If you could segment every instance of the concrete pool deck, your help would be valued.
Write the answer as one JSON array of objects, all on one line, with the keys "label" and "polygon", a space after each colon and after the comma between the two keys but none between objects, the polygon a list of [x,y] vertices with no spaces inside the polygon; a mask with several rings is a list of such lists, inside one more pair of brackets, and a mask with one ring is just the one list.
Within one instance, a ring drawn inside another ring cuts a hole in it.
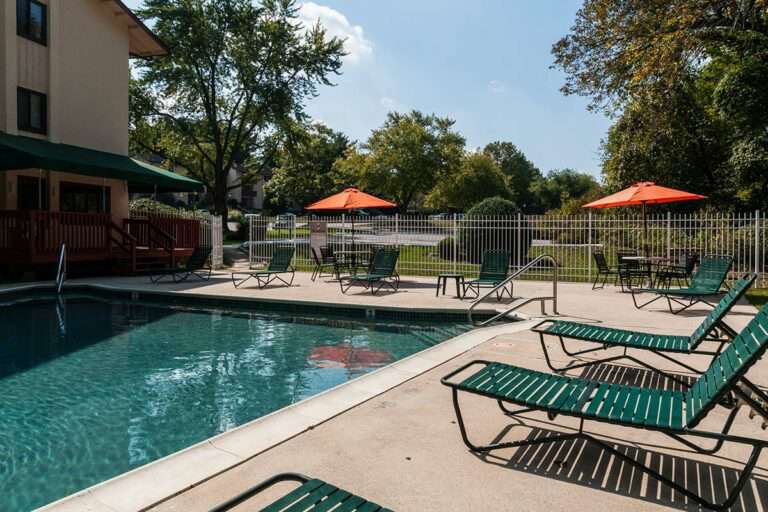
[{"label": "concrete pool deck", "polygon": [[[279,472],[299,472],[323,479],[399,511],[459,510],[574,510],[654,510],[662,506],[686,510],[685,501],[669,489],[579,441],[500,451],[482,458],[469,452],[461,441],[455,421],[449,390],[438,382],[443,375],[473,359],[497,360],[547,372],[537,337],[527,330],[533,322],[522,322],[475,330],[366,376],[56,503],[47,510],[125,511],[129,510],[186,511],[206,510]],[[264,290],[232,288],[231,282],[155,286],[135,278],[98,279],[99,283],[117,288],[246,297],[406,309],[465,310],[471,302],[448,297],[434,297],[434,280],[415,280],[400,293],[372,297],[368,294],[341,295],[336,283],[310,283],[306,275],[297,275],[298,287]],[[560,283],[559,310],[564,317],[627,328],[689,335],[709,310],[703,307],[675,317],[664,311],[661,301],[646,310],[635,310],[630,297],[611,287],[593,292],[584,284]],[[699,475],[698,486],[721,496],[723,481],[733,482],[735,462],[746,458],[743,448],[728,446],[715,457],[703,457],[679,448],[662,434],[588,422],[586,430],[643,457],[664,472],[687,475],[694,469]],[[492,401],[471,397],[462,401],[469,419],[470,437],[484,441],[503,436],[512,439],[575,428],[578,420],[560,417],[551,423],[543,413],[529,413],[511,426]],[[768,455],[764,454],[742,498],[742,510],[768,510]],[[640,382],[649,377],[644,370],[606,365],[596,377]],[[766,439],[768,434],[742,409],[733,428],[734,433]],[[524,282],[516,284],[516,296],[546,295],[550,283]],[[735,328],[742,328],[756,311],[751,305],[738,305],[728,319]],[[762,361],[748,374],[760,386],[768,385],[768,363]],[[712,413],[701,427],[714,430],[726,417],[720,410]],[[666,370],[670,364],[649,354],[648,359]],[[540,312],[533,304],[522,311],[533,316]],[[555,362],[566,363],[570,359],[558,354]],[[702,366],[706,361],[692,356],[693,363]]]}]

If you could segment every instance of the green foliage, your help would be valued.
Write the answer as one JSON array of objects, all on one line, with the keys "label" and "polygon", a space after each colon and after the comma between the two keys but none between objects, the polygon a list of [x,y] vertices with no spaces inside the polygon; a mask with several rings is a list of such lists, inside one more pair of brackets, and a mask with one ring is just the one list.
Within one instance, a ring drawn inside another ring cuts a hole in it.
[{"label": "green foliage", "polygon": [[160,39],[173,43],[173,49],[167,57],[135,61],[136,79],[131,85],[131,145],[143,154],[158,155],[204,182],[213,196],[215,210],[225,216],[228,190],[241,184],[227,185],[228,172],[236,165],[245,169],[244,182],[255,181],[270,163],[276,143],[275,132],[305,119],[304,101],[316,94],[318,85],[330,85],[329,77],[339,72],[343,53],[343,41],[337,38],[329,38],[320,24],[305,30],[298,21],[298,8],[294,0],[263,0],[257,4],[249,0],[145,0],[139,15],[149,20]]},{"label": "green foliage", "polygon": [[480,202],[467,211],[466,216],[468,218],[510,216],[516,215],[521,212],[515,203],[502,197],[490,197]]},{"label": "green foliage", "polygon": [[509,199],[512,195],[503,174],[493,159],[485,153],[469,153],[464,157],[458,171],[453,174],[446,173],[437,183],[426,199],[426,205],[430,207],[443,210],[448,209],[464,211],[486,198],[495,196]]},{"label": "green foliage", "polygon": [[603,108],[619,116],[603,144],[603,170],[609,191],[614,191],[638,181],[651,181],[708,195],[716,205],[732,205],[735,196],[739,208],[768,207],[768,165],[764,157],[768,124],[768,5],[765,0],[671,0],[667,2],[585,0],[571,32],[554,46],[555,64],[566,73],[565,93],[592,97],[591,108]]},{"label": "green foliage", "polygon": [[439,257],[444,260],[451,260],[454,258],[455,248],[456,243],[454,237],[446,237],[439,242],[437,246],[437,252]]},{"label": "green foliage", "polygon": [[537,211],[540,207],[537,198],[532,188],[533,184],[542,177],[540,170],[527,158],[523,152],[510,142],[502,142],[498,141],[487,145],[483,151],[491,157],[496,163],[505,177],[510,193],[510,198],[525,211]]},{"label": "green foliage", "polygon": [[276,167],[272,172],[272,176],[265,187],[265,194],[272,208],[278,211],[301,208],[331,194],[339,189],[339,179],[334,172],[334,162],[344,156],[350,148],[350,141],[344,134],[335,131],[322,124],[315,124],[305,129],[299,130],[280,146],[276,159]]},{"label": "green foliage", "polygon": [[[509,252],[512,258],[512,264],[519,264],[518,256],[526,257],[530,244],[529,230],[522,226],[518,238],[517,225],[512,219],[520,213],[519,209],[512,201],[499,197],[492,197],[482,201],[468,211],[459,233],[459,240],[461,252],[466,260],[473,263],[480,263],[484,254],[488,251],[501,250]],[[521,245],[518,249],[518,239]]]},{"label": "green foliage", "polygon": [[589,199],[596,198],[600,190],[600,185],[591,175],[570,169],[564,169],[550,171],[547,176],[538,180],[533,184],[532,189],[543,211],[559,210],[567,203],[571,209],[574,203],[585,204]]},{"label": "green foliage", "polygon": [[180,216],[193,218],[199,215],[199,212],[194,211],[182,208],[178,208],[155,200],[151,198],[141,198],[129,202],[129,210],[133,216],[134,215],[158,214]]},{"label": "green foliage", "polygon": [[459,167],[463,156],[465,139],[453,129],[454,120],[414,111],[407,114],[389,113],[383,126],[375,130],[366,143],[361,146],[361,151],[351,150],[344,159],[338,161],[335,167],[340,179],[349,185],[356,184],[366,191],[394,201],[404,212],[423,196],[430,192],[441,177],[453,175]]}]

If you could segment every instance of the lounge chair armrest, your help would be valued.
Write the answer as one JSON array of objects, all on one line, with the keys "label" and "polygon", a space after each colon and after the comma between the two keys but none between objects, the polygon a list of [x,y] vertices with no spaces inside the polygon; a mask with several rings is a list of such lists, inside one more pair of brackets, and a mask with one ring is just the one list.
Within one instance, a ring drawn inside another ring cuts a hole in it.
[{"label": "lounge chair armrest", "polygon": [[548,319],[543,319],[543,320],[536,324],[532,327],[529,329],[533,332],[540,333],[546,333],[549,332],[541,328],[544,324],[554,324],[561,321],[562,320]]},{"label": "lounge chair armrest", "polygon": [[450,382],[450,379],[455,376],[476,365],[487,366],[493,364],[491,361],[483,360],[476,360],[468,363],[460,367],[446,375],[442,378],[440,382],[444,385],[451,387],[454,387],[458,384]]}]

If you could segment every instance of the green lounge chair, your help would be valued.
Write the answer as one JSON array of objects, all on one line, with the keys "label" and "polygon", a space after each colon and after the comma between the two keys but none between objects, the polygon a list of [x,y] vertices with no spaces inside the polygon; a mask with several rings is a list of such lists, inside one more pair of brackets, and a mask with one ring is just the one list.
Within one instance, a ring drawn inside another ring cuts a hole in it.
[{"label": "green lounge chair", "polygon": [[[724,318],[741,299],[757,279],[757,274],[750,274],[737,281],[731,289],[690,336],[654,334],[560,320],[545,320],[534,326],[531,330],[538,333],[547,364],[554,371],[558,372],[626,359],[652,370],[680,383],[687,387],[686,383],[677,378],[627,354],[628,349],[639,349],[649,351],[694,373],[704,373],[672,357],[666,353],[711,355],[715,357],[719,355],[728,339],[733,339],[737,333],[725,323]],[[545,334],[558,337],[562,349],[568,356],[575,357],[588,353],[618,347],[625,349],[623,354],[559,368],[554,367],[551,362],[547,346],[544,340]],[[603,346],[574,352],[568,351],[565,346],[564,338],[601,344]],[[719,347],[716,352],[697,350],[704,341],[719,342]]]},{"label": "green lounge chair", "polygon": [[[251,278],[256,278],[260,290],[277,280],[288,286],[292,285],[295,274],[295,270],[291,263],[295,253],[295,247],[278,247],[274,252],[266,270],[243,272],[236,272],[232,273],[232,280],[235,287],[239,287]],[[286,280],[282,276],[290,273],[290,280]],[[243,278],[237,278],[240,276],[246,276]]]},{"label": "green lounge chair", "polygon": [[327,512],[332,510],[336,512],[392,512],[391,510],[317,479],[311,479],[303,475],[292,473],[284,473],[271,478],[255,486],[241,494],[212,509],[211,512],[224,512],[230,510],[247,501],[275,485],[284,482],[299,482],[300,486],[264,508],[259,512],[287,512],[291,511],[314,512]]},{"label": "green lounge chair", "polygon": [[[475,298],[479,298],[481,288],[495,288],[507,279],[509,272],[510,253],[505,251],[488,251],[483,254],[480,271],[478,279],[467,281],[464,285],[464,296],[467,297],[467,291],[472,291]],[[512,288],[508,289],[504,288],[496,292],[497,300],[501,301],[505,293],[512,299]]]},{"label": "green lounge chair", "polygon": [[[640,309],[662,298],[666,298],[671,313],[677,314],[700,302],[715,306],[705,299],[723,294],[722,289],[733,264],[733,258],[729,256],[718,256],[710,255],[703,258],[688,287],[682,288],[657,288],[631,289],[632,298],[636,308]],[[657,295],[653,299],[638,305],[636,293],[651,293]],[[673,302],[683,307],[675,312],[673,308]],[[688,303],[684,302],[687,298]]]},{"label": "green lounge chair", "polygon": [[205,281],[209,280],[212,273],[212,266],[210,259],[212,251],[212,247],[197,247],[184,264],[176,268],[169,269],[156,273],[150,275],[150,281],[155,284],[159,283],[165,278],[170,277],[176,283],[184,282],[191,277],[194,276],[201,280]]},{"label": "green lounge chair", "polygon": [[386,249],[377,249],[374,253],[366,273],[343,277],[339,281],[341,290],[344,294],[354,285],[360,285],[375,295],[383,286],[387,286],[397,293],[399,287],[400,279],[398,274],[396,268],[400,253],[399,249]]},{"label": "green lounge chair", "polygon": [[[768,418],[768,412],[763,404],[768,403],[768,396],[746,378],[746,373],[764,354],[768,346],[768,306],[766,306],[714,360],[705,374],[699,377],[691,388],[685,392],[607,383],[534,371],[496,362],[473,361],[448,374],[441,382],[452,389],[454,407],[463,441],[472,452],[484,453],[499,449],[576,439],[590,440],[621,460],[634,466],[706,508],[722,510],[732,505],[748,480],[762,449],[768,447],[768,441],[728,435],[740,405],[747,405],[764,418]],[[583,431],[585,420],[613,423],[624,427],[645,429],[660,432],[702,454],[718,453],[725,441],[751,446],[752,452],[733,488],[722,503],[710,503],[705,498],[610,445]],[[535,410],[547,412],[551,421],[560,414],[580,419],[579,430],[575,432],[510,442],[500,442],[482,446],[473,444],[469,439],[458,399],[459,391],[494,399],[506,415],[511,416]],[[720,432],[696,430],[700,422],[717,406],[730,407],[731,411]],[[480,370],[460,382],[451,382],[452,378],[473,366],[482,366]],[[691,438],[714,440],[714,446],[707,448],[694,443]],[[510,410],[504,403],[518,405],[520,410]]]}]

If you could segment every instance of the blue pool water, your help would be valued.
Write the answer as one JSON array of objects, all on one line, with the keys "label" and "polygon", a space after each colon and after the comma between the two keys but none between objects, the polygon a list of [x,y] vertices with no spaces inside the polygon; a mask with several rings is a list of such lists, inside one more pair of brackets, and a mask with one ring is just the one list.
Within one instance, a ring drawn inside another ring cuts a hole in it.
[{"label": "blue pool water", "polygon": [[52,300],[39,299],[0,305],[0,502],[0,511],[29,510],[147,463],[429,347],[463,330],[461,326],[407,322],[381,322],[246,311],[224,311],[80,296],[67,298],[64,308]]}]

